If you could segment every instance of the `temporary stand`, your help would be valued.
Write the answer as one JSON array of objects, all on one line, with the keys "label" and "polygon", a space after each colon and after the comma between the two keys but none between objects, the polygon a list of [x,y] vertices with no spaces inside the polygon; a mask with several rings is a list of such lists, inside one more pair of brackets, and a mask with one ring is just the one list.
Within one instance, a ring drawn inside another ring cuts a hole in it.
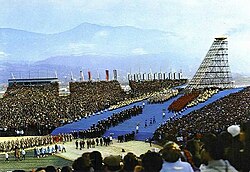
[{"label": "temporary stand", "polygon": [[228,42],[226,37],[219,37],[214,39],[214,41],[208,52],[196,73],[186,88],[190,90],[195,89],[201,89],[214,87],[221,88],[233,88],[231,72],[229,67],[228,58]]}]

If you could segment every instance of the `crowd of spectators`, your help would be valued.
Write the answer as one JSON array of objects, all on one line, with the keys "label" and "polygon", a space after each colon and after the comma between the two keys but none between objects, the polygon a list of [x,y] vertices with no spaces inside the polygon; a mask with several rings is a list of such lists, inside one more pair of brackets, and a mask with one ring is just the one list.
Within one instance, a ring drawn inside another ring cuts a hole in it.
[{"label": "crowd of spectators", "polygon": [[126,97],[124,101],[119,102],[118,101],[116,105],[114,105],[110,106],[109,110],[112,110],[122,107],[138,102],[139,102],[143,100],[147,99],[152,95],[150,94],[144,94],[144,95],[136,97],[127,98]]},{"label": "crowd of spectators", "polygon": [[250,119],[249,115],[250,101],[250,87],[246,87],[246,88],[239,92],[233,93],[214,102],[198,110],[192,112],[182,117],[174,119],[171,119],[162,124],[155,132],[155,139],[159,140],[159,138],[163,140],[169,137],[175,137],[182,136],[183,138],[187,138],[196,134],[200,134],[208,132],[220,133],[221,131],[225,131],[227,127],[233,124],[240,124]]},{"label": "crowd of spectators", "polygon": [[59,96],[59,84],[55,83],[39,85],[13,85],[8,87],[4,97],[0,101],[0,136],[21,135],[45,135],[51,133],[55,128],[87,117],[97,112],[110,108],[110,110],[124,106],[148,98],[152,93],[171,87],[180,85],[186,82],[186,80],[156,80],[152,81],[143,81],[137,82],[131,81],[130,86],[133,91],[129,94],[125,93],[122,89],[118,81],[102,81],[94,82],[90,81],[86,82],[71,82],[69,86],[70,90],[70,96]]},{"label": "crowd of spectators", "polygon": [[168,100],[173,97],[177,96],[179,92],[178,89],[169,89],[167,90],[162,90],[164,91],[154,93],[153,95],[148,98],[148,103],[153,104],[158,103],[162,103]]},{"label": "crowd of spectators", "polygon": [[[206,171],[217,170],[211,167],[221,164],[221,168],[229,171],[241,171],[245,172],[250,170],[250,123],[248,122],[250,118],[248,109],[250,108],[250,87],[246,87],[243,91],[231,94],[185,116],[169,120],[163,123],[154,133],[154,139],[161,143],[165,143],[161,152],[147,152],[139,157],[136,157],[133,153],[129,153],[124,157],[111,155],[103,159],[100,152],[95,152],[85,153],[74,161],[72,167],[66,167],[61,169],[79,171],[119,171],[123,172],[130,171],[136,171],[151,172],[171,170],[173,166],[181,167],[187,171]],[[75,121],[99,111],[106,109],[112,105],[116,105],[127,98],[117,81],[103,81],[99,82],[82,82],[70,83],[70,88],[71,94],[67,97],[59,97],[58,83],[54,83],[49,85],[33,86],[20,86],[16,85],[9,87],[0,103],[1,111],[0,110],[1,131],[7,131],[12,129],[16,132],[28,134],[46,134],[54,128],[69,122]],[[118,113],[114,113],[111,117],[99,121],[86,130],[78,131],[72,135],[48,136],[35,137],[0,143],[0,151],[8,152],[16,150],[18,148],[42,147],[35,151],[46,152],[46,145],[67,141],[72,141],[73,136],[78,138],[92,138],[91,143],[97,144],[96,138],[102,135],[109,127],[114,126],[136,115],[142,113],[142,107],[134,107]],[[199,102],[203,102],[219,90],[208,90],[203,93],[197,92],[186,94],[170,105],[169,110],[176,112],[180,111],[186,106],[192,106]],[[130,82],[133,92],[139,95],[148,95],[163,88],[173,87],[182,84],[177,80],[159,83],[158,81]],[[169,96],[160,94],[153,98],[160,101]],[[231,124],[241,124],[241,129],[230,129]],[[36,171],[42,170],[49,171],[55,167],[49,166],[45,168],[40,168]],[[182,144],[181,148],[176,143]],[[205,134],[211,131],[213,134]],[[32,129],[37,130],[32,133]]]},{"label": "crowd of spectators", "polygon": [[53,83],[51,84],[42,85],[36,86],[25,86],[15,85],[8,87],[8,88],[4,96],[0,101],[0,122],[1,133],[4,134],[8,133],[9,135],[13,134],[27,134],[25,135],[44,134],[41,132],[47,132],[58,126],[59,126],[59,119],[64,118],[63,114],[59,113],[57,108],[61,103],[60,99],[58,99],[59,93],[59,87],[58,83]]},{"label": "crowd of spectators", "polygon": [[165,89],[167,89],[178,86],[185,84],[188,81],[185,79],[182,79],[178,80],[153,80],[139,81],[135,81],[131,80],[129,81],[129,85],[131,88],[132,93],[136,95],[136,96],[145,94],[150,93],[156,92],[157,91],[161,91]]},{"label": "crowd of spectators", "polygon": [[[97,150],[86,152],[84,153],[73,161],[72,166],[66,166],[56,167],[48,164],[48,167],[40,167],[35,170],[37,172],[163,172],[167,171],[196,172],[213,172],[217,171],[240,172],[249,172],[250,168],[250,121],[246,121],[240,125],[231,125],[221,132],[216,134],[210,132],[204,133],[199,137],[192,137],[188,140],[184,142],[178,141],[175,139],[168,138],[164,144],[162,149],[152,149],[138,156],[131,152],[127,152],[122,147],[120,154],[111,154],[105,157],[102,156],[102,153]],[[40,149],[34,148],[34,155],[36,158],[38,154],[37,152],[39,149],[39,157],[46,156],[46,148],[41,147]],[[93,139],[88,139],[90,141],[90,147],[94,148],[96,146],[104,146],[96,143],[92,144]],[[76,149],[81,149],[85,148],[76,140]],[[60,152],[59,147],[56,151]]]},{"label": "crowd of spectators", "polygon": [[84,117],[89,116],[98,111],[103,110],[116,103],[124,99],[126,95],[117,81],[102,81],[98,82],[74,82],[70,83],[70,90],[71,92],[70,96],[59,96],[59,84],[55,83],[40,85],[15,85],[8,87],[3,99],[0,99],[0,136],[21,135],[45,135],[51,133],[56,127],[79,120]]},{"label": "crowd of spectators", "polygon": [[94,82],[90,81],[86,82],[70,82],[70,96],[59,96],[59,84],[55,83],[39,85],[13,85],[8,87],[4,97],[0,101],[0,136],[23,135],[45,135],[50,133],[57,127],[88,117],[97,112],[103,111],[111,107],[110,110],[136,102],[148,98],[154,93],[167,88],[183,84],[187,80],[156,80],[152,81],[143,81],[137,82],[131,81],[130,85],[133,91],[129,94],[123,91],[118,81],[102,81]]},{"label": "crowd of spectators", "polygon": [[188,108],[191,107],[198,105],[199,103],[203,103],[204,102],[214,95],[214,94],[218,93],[219,89],[213,88],[215,89],[207,89],[201,93],[198,97],[187,105]]},{"label": "crowd of spectators", "polygon": [[70,98],[71,102],[70,111],[74,112],[74,114],[79,116],[83,116],[87,114],[91,114],[102,110],[107,109],[112,105],[118,104],[116,103],[122,101],[123,101],[127,95],[126,94],[122,89],[119,83],[120,82],[113,80],[115,81],[110,81],[88,82],[71,82],[70,85]]},{"label": "crowd of spectators", "polygon": [[[249,172],[250,168],[250,121],[248,121],[240,125],[234,125],[230,126],[220,133],[216,134],[208,132],[203,134],[200,138],[194,137],[190,138],[187,142],[181,142],[175,141],[169,138],[163,145],[162,149],[152,149],[138,156],[131,152],[127,152],[122,147],[120,154],[111,154],[105,157],[102,156],[102,153],[97,150],[86,152],[84,153],[73,161],[72,166],[62,166],[62,168],[49,165],[46,167],[37,168],[36,172],[105,172],[164,172],[169,171],[176,172],[174,171],[187,172],[215,172],[219,171],[236,172]],[[240,146],[235,147],[236,141]],[[79,149],[78,145],[76,148]]]},{"label": "crowd of spectators", "polygon": [[153,92],[147,93],[143,93],[145,94],[135,97],[131,96],[130,98],[125,98],[125,100],[117,103],[116,105],[113,105],[108,109],[111,110],[126,106],[130,104],[135,103],[140,101],[145,100],[147,99],[148,103],[152,104],[157,103],[162,103],[177,95],[178,95],[179,92],[178,89],[161,89],[161,91],[158,90]]}]

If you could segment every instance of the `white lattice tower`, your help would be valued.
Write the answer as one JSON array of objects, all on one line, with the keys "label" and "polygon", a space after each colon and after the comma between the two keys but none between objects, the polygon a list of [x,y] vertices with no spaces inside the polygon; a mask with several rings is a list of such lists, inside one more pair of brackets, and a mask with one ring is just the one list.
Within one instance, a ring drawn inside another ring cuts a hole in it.
[{"label": "white lattice tower", "polygon": [[228,42],[226,37],[218,37],[220,38],[215,38],[215,39],[208,52],[197,71],[187,87],[187,89],[201,89],[214,87],[225,88],[230,88],[233,86],[232,83],[232,78],[229,66],[228,59]]}]

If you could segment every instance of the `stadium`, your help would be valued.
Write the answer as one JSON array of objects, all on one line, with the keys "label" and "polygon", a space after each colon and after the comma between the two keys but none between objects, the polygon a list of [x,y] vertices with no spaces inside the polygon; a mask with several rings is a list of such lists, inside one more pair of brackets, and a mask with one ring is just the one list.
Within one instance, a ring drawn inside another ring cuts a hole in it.
[{"label": "stadium", "polygon": [[[234,87],[228,61],[227,37],[216,37],[197,71],[190,81],[182,77],[182,73],[142,73],[128,74],[128,85],[123,88],[117,79],[117,70],[113,70],[113,78],[110,80],[109,70],[105,70],[105,80],[93,80],[90,72],[85,80],[81,70],[79,81],[72,79],[65,88],[61,89],[60,82],[57,77],[17,78],[8,79],[8,87],[0,101],[0,134],[1,138],[0,147],[2,161],[0,166],[3,170],[46,171],[80,171],[84,172],[95,171],[142,171],[146,172],[167,171],[173,168],[179,168],[183,171],[205,171],[214,162],[219,163],[222,170],[226,167],[228,171],[248,171],[250,162],[249,118],[250,92],[250,87]],[[60,157],[66,160],[59,163],[52,161],[45,162],[52,157]],[[28,162],[31,166],[22,166]]]}]

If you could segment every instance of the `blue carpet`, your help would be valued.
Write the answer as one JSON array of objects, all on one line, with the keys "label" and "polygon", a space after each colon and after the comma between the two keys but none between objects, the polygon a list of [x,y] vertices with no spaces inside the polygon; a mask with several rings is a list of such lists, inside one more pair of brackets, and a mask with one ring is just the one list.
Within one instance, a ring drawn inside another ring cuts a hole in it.
[{"label": "blue carpet", "polygon": [[[92,124],[97,123],[98,120],[101,120],[110,116],[114,113],[122,111],[122,110],[130,108],[135,105],[142,105],[143,102],[145,102],[145,105],[143,109],[143,113],[130,119],[119,125],[111,128],[105,132],[104,136],[109,136],[112,132],[115,139],[118,135],[122,135],[130,133],[135,130],[137,124],[139,124],[139,133],[135,137],[136,140],[144,140],[147,138],[152,137],[154,132],[159,126],[162,123],[169,119],[169,118],[174,116],[174,113],[168,112],[167,108],[172,102],[182,95],[178,95],[178,96],[165,102],[162,104],[148,104],[144,101],[139,102],[111,111],[107,111],[99,115],[92,116],[86,119],[83,119],[77,122],[65,125],[56,129],[52,132],[52,136],[61,133],[68,133],[74,130],[78,130],[85,129],[89,128]],[[205,102],[193,107],[189,108],[180,115],[181,116],[186,115],[192,111],[199,109],[219,99],[232,93],[238,92],[244,88],[236,88],[222,91],[214,95]],[[156,124],[149,125],[150,118],[154,118],[152,117],[155,116]],[[161,117],[164,109],[166,109],[166,114],[165,118]],[[144,127],[146,119],[147,119],[147,128]]]},{"label": "blue carpet", "polygon": [[86,118],[81,119],[80,121],[74,122],[70,124],[67,124],[61,127],[56,128],[52,133],[52,135],[56,135],[62,133],[70,133],[72,131],[77,130],[87,129],[93,124],[97,123],[98,120],[103,120],[101,119],[107,118],[113,114],[113,113],[117,113],[122,111],[126,109],[128,109],[135,105],[142,105],[142,102],[138,102],[133,104],[132,104],[125,107],[121,107],[121,108],[110,111],[107,111],[102,113],[98,115],[97,112],[95,115],[85,119]]}]

